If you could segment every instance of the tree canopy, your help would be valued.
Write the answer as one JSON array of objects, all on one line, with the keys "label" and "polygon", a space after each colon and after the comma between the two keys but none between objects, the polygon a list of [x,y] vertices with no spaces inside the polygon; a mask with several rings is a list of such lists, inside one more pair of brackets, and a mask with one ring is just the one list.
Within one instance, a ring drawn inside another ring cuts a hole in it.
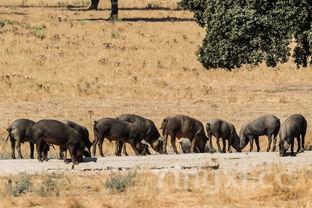
[{"label": "tree canopy", "polygon": [[312,31],[311,27],[312,21],[312,0],[206,0],[183,0],[178,4],[183,8],[192,11],[198,24],[206,29],[206,35],[203,41],[203,44],[197,53],[199,60],[207,69],[220,67],[221,68],[231,69],[239,67],[243,64],[258,64],[265,61],[268,66],[276,66],[277,63],[283,63],[289,60],[290,54],[289,44],[294,40],[296,44],[293,55],[297,65],[306,67],[312,51]]}]

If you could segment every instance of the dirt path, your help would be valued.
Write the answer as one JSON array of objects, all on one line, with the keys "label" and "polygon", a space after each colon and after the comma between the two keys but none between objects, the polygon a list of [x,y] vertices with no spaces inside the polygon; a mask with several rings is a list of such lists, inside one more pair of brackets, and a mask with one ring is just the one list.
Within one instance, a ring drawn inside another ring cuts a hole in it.
[{"label": "dirt path", "polygon": [[30,174],[55,173],[67,173],[74,174],[89,173],[101,171],[120,171],[125,170],[148,171],[154,172],[161,171],[195,171],[199,169],[209,169],[224,172],[234,170],[238,170],[244,173],[252,171],[254,169],[261,167],[272,167],[272,165],[280,166],[290,171],[291,171],[303,168],[312,168],[312,152],[310,151],[298,155],[297,157],[279,157],[277,153],[268,153],[264,152],[258,153],[207,154],[192,154],[170,155],[155,155],[140,157],[136,156],[122,157],[109,156],[104,158],[93,158],[85,162],[75,166],[73,170],[71,168],[72,164],[65,164],[63,161],[54,159],[41,163],[36,160],[25,159],[23,160],[0,160],[0,176],[15,175],[24,172]]}]

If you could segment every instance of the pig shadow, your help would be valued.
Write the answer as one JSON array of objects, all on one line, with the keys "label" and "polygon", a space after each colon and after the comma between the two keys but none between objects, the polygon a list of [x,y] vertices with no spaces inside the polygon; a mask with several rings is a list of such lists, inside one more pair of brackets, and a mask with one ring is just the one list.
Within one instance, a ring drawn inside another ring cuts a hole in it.
[{"label": "pig shadow", "polygon": [[284,153],[283,157],[296,157],[298,153],[294,152],[294,154],[295,155],[291,156],[291,152],[288,152]]},{"label": "pig shadow", "polygon": [[[87,157],[82,159],[84,160],[83,161],[79,163],[97,162],[97,158],[95,157]],[[66,163],[71,163],[72,162],[71,159],[67,158],[69,159],[66,159]]]},{"label": "pig shadow", "polygon": [[85,163],[92,162],[97,162],[97,158],[95,157],[87,157],[83,159],[84,164]]}]

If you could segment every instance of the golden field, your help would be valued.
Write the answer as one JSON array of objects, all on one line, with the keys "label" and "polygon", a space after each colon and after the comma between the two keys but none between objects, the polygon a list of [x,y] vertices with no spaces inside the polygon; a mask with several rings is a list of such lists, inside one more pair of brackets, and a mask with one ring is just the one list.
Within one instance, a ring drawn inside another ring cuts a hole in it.
[{"label": "golden field", "polygon": [[[108,21],[110,1],[102,0],[99,11],[80,11],[67,9],[67,4],[87,6],[88,1],[36,0],[1,0],[0,5],[0,18],[5,24],[0,30],[0,92],[1,128],[0,155],[7,158],[10,153],[9,144],[5,142],[6,134],[5,128],[15,119],[24,117],[36,120],[44,118],[63,119],[70,119],[86,125],[90,131],[93,120],[103,117],[115,117],[123,113],[135,113],[152,119],[159,128],[163,117],[176,114],[187,114],[205,122],[210,118],[218,117],[232,122],[238,130],[243,123],[263,114],[273,113],[284,121],[286,117],[294,113],[302,113],[308,121],[307,146],[312,144],[312,132],[309,124],[312,122],[312,68],[298,69],[291,60],[272,69],[265,66],[245,66],[241,69],[228,72],[220,69],[206,71],[197,60],[195,53],[200,45],[205,33],[192,18],[192,13],[176,10],[176,1],[124,0],[119,1],[121,21],[113,22]],[[68,190],[61,190],[59,198],[49,197],[60,206],[75,207],[89,207],[85,200],[103,207],[185,207],[189,206],[200,207],[234,206],[239,207],[257,206],[308,207],[308,201],[311,197],[311,172],[302,170],[294,180],[298,182],[293,190],[273,190],[274,181],[267,181],[264,186],[253,192],[236,192],[233,197],[231,189],[225,188],[212,195],[206,192],[204,186],[191,192],[186,189],[170,190],[166,188],[142,193],[144,182],[137,182],[126,191],[120,194],[109,194],[100,184],[109,176],[64,176],[72,185],[67,186]],[[0,207],[27,207],[53,206],[47,203],[47,199],[34,193],[30,193],[16,198],[2,193]],[[150,188],[157,175],[148,174],[142,177]],[[113,144],[106,143],[105,150],[106,155],[113,154]],[[151,10],[145,9],[149,5],[155,5],[169,9]],[[261,139],[262,150],[266,150],[267,138]],[[2,189],[6,186],[7,178],[2,178]],[[41,180],[46,176],[34,176],[35,180]],[[90,186],[90,190],[80,189],[86,185]],[[77,202],[77,206],[70,200],[73,196]],[[24,154],[28,151],[23,148]]]},{"label": "golden field", "polygon": [[[311,169],[304,169],[291,174],[281,167],[275,166],[268,168],[260,168],[247,174],[242,174],[238,171],[232,172],[230,176],[219,172],[209,172],[201,170],[194,173],[167,173],[162,175],[153,173],[138,173],[134,172],[74,175],[36,175],[28,177],[31,183],[30,190],[24,194],[14,197],[10,188],[9,181],[20,181],[23,176],[7,177],[0,178],[0,207],[56,207],[75,208],[98,207],[191,207],[286,207],[305,207],[307,208],[312,206],[311,196],[312,174]],[[126,177],[132,173],[132,179],[125,189],[119,192],[114,189],[107,188],[105,184],[113,177],[117,176]],[[47,180],[54,181],[48,185]]]}]

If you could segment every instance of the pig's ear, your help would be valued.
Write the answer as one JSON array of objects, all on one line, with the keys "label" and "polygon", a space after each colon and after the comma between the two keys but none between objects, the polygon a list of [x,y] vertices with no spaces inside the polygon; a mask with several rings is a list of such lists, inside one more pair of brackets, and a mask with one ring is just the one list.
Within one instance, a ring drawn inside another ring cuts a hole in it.
[{"label": "pig's ear", "polygon": [[94,128],[96,129],[96,124],[97,126],[98,121],[94,120],[93,127]]}]

